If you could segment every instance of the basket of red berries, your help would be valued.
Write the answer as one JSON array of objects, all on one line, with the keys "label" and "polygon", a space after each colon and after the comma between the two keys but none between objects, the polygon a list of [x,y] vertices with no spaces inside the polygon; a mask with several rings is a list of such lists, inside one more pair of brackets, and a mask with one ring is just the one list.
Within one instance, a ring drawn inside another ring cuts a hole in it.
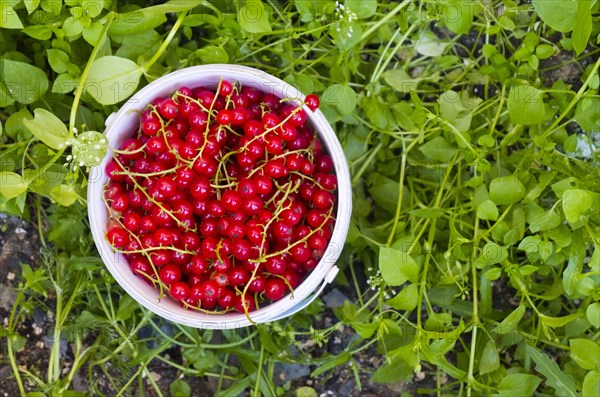
[{"label": "basket of red berries", "polygon": [[105,264],[118,283],[139,303],[160,316],[177,323],[200,328],[226,329],[273,321],[290,315],[306,307],[337,274],[336,262],[344,244],[351,215],[351,192],[348,166],[338,139],[319,108],[319,98],[313,94],[305,96],[287,83],[257,69],[231,65],[207,65],[187,68],[167,75],[144,87],[107,120],[105,133],[111,147],[103,161],[90,175],[88,194],[89,217],[94,239]]}]

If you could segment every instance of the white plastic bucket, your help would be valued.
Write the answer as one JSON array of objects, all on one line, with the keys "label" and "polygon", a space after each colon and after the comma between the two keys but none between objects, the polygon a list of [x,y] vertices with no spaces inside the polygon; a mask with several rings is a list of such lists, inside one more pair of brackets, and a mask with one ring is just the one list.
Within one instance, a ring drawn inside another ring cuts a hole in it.
[{"label": "white plastic bucket", "polygon": [[[105,237],[109,215],[103,200],[103,187],[108,178],[104,171],[112,156],[110,150],[99,166],[93,168],[90,172],[88,190],[88,212],[92,234],[103,261],[115,279],[132,298],[145,307],[165,319],[188,326],[207,329],[228,329],[248,326],[253,323],[264,323],[290,316],[309,305],[335,277],[339,270],[335,265],[343,247],[349,226],[351,211],[351,185],[348,166],[340,142],[321,111],[312,112],[305,106],[308,121],[317,132],[332,158],[338,182],[337,197],[337,213],[331,240],[320,263],[293,292],[282,299],[249,313],[251,321],[243,313],[207,314],[182,308],[179,304],[167,296],[159,301],[159,292],[132,273],[123,255],[114,252]],[[120,148],[123,141],[136,131],[139,124],[139,112],[155,98],[168,96],[183,86],[194,88],[199,86],[216,87],[221,78],[240,82],[244,86],[248,85],[284,98],[305,98],[303,94],[287,83],[260,70],[242,66],[221,64],[190,67],[174,72],[156,80],[139,91],[115,114],[110,115],[107,120],[105,133],[111,148]]]}]

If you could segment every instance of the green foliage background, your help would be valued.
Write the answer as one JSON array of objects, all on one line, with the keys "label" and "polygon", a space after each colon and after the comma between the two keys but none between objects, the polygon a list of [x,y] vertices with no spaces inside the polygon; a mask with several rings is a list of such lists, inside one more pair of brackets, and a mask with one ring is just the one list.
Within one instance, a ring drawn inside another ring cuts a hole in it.
[{"label": "green foliage background", "polygon": [[[419,391],[439,395],[529,395],[592,396],[600,394],[600,292],[600,221],[599,166],[600,118],[598,40],[599,2],[586,0],[405,1],[346,0],[341,5],[333,1],[175,0],[149,6],[140,0],[124,4],[109,0],[11,0],[0,3],[0,210],[38,221],[43,248],[38,267],[24,265],[18,298],[8,324],[0,329],[18,387],[24,392],[23,377],[33,381],[38,395],[79,395],[70,389],[74,373],[86,369],[95,388],[91,367],[106,372],[106,362],[122,370],[122,376],[108,375],[114,389],[126,393],[138,387],[148,364],[157,359],[188,376],[218,376],[220,395],[234,395],[247,389],[256,395],[278,395],[297,392],[271,383],[275,361],[315,364],[314,377],[355,362],[355,354],[375,346],[387,359],[369,378],[380,383],[411,379],[421,369],[436,375],[437,386]],[[104,120],[137,89],[163,75],[183,67],[211,63],[234,63],[256,67],[280,77],[306,93],[316,92],[343,145],[352,173],[354,206],[351,229],[339,265],[343,271],[336,282],[355,290],[358,299],[336,310],[340,323],[324,329],[313,329],[312,318],[323,314],[322,302],[314,303],[306,312],[280,322],[232,332],[201,331],[180,326],[166,335],[155,316],[140,308],[114,283],[95,253],[88,228],[85,205],[86,170],[105,154]],[[75,359],[66,375],[62,371],[57,342],[51,349],[48,368],[19,369],[19,351],[27,342],[17,329],[36,306],[48,309],[50,300],[55,313],[54,337],[71,340]],[[313,357],[309,348],[292,353],[289,348],[310,337],[320,346],[342,325],[350,325],[359,336],[342,353]],[[184,364],[172,363],[163,352],[174,344],[182,348]],[[567,67],[576,69],[575,80],[549,79],[549,73]],[[185,380],[171,383],[172,395],[191,395]],[[137,333],[145,325],[153,330],[152,344]],[[360,388],[361,369],[351,364]],[[310,395],[315,391],[303,387],[297,395]]]}]

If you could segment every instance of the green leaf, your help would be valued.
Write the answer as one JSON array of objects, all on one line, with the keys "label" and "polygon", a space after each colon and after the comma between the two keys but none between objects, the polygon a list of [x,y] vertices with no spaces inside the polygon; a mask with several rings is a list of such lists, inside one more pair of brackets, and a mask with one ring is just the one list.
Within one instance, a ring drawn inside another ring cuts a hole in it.
[{"label": "green leaf", "polygon": [[201,346],[198,346],[193,348],[189,348],[183,351],[183,355],[188,362],[192,363],[194,368],[202,373],[217,366],[219,361],[215,355],[211,350],[206,349]]},{"label": "green leaf", "polygon": [[31,137],[31,132],[27,128],[24,123],[25,120],[33,120],[33,115],[29,111],[27,107],[22,107],[22,108],[10,115],[5,124],[6,133],[13,138],[17,138],[18,136],[22,136],[23,138],[27,138]]},{"label": "green leaf", "polygon": [[22,32],[33,38],[44,41],[49,40],[52,36],[52,30],[46,25],[31,25],[25,27]]},{"label": "green leaf", "polygon": [[554,55],[555,50],[554,47],[548,44],[542,44],[536,47],[536,56],[541,60],[546,59]]},{"label": "green leaf", "polygon": [[500,367],[500,361],[499,354],[494,341],[490,340],[486,345],[483,350],[479,361],[479,373],[483,375],[494,371]]},{"label": "green leaf", "polygon": [[371,381],[381,383],[391,383],[398,382],[402,380],[409,379],[413,374],[413,368],[410,367],[403,358],[399,356],[396,356],[391,359],[391,362],[387,362],[376,370],[371,377]]},{"label": "green leaf", "polygon": [[600,99],[596,98],[583,98],[578,103],[574,118],[584,131],[591,132],[595,128],[596,124],[600,119]]},{"label": "green leaf", "polygon": [[355,20],[348,22],[346,20],[338,19],[331,26],[329,32],[338,48],[343,52],[346,52],[359,44],[361,40],[363,31],[360,23]]},{"label": "green leaf", "polygon": [[67,67],[70,63],[68,55],[64,51],[57,49],[52,48],[47,50],[48,61],[52,69],[57,73],[63,73],[67,71]]},{"label": "green leaf", "polygon": [[514,174],[509,176],[494,178],[490,183],[489,192],[489,197],[496,205],[508,205],[519,201],[526,195],[526,188]]},{"label": "green leaf", "polygon": [[600,347],[597,342],[588,339],[578,338],[569,340],[571,358],[582,368],[590,370],[598,368],[600,364]]},{"label": "green leaf", "polygon": [[438,57],[442,55],[446,49],[448,47],[449,43],[441,41],[434,33],[428,30],[421,30],[417,41],[414,46],[415,50],[419,53],[426,56],[433,57]]},{"label": "green leaf", "polygon": [[[439,111],[442,118],[454,126],[459,132],[467,133],[471,125],[474,110],[481,101],[481,99],[476,97],[472,97],[465,91],[459,93],[449,90],[440,95],[438,102],[439,104]],[[462,135],[467,137],[469,140],[469,135]],[[461,144],[461,140],[459,140],[459,145]]]},{"label": "green leaf", "polygon": [[344,352],[338,355],[332,357],[328,360],[323,362],[311,373],[310,377],[315,377],[324,373],[332,369],[342,365],[349,361],[351,358],[350,354],[346,350]]},{"label": "green leaf", "polygon": [[596,328],[600,328],[600,304],[599,302],[595,302],[588,306],[586,310],[586,316],[589,322]]},{"label": "green leaf", "polygon": [[109,29],[110,36],[125,36],[144,32],[153,29],[167,21],[165,13],[174,13],[189,10],[203,3],[203,0],[172,0],[165,3],[152,6],[121,14],[117,14]]},{"label": "green leaf", "polygon": [[363,19],[368,18],[372,16],[376,13],[377,7],[377,0],[345,0],[344,5],[345,7],[349,8],[352,12],[356,13],[359,19]]},{"label": "green leaf", "polygon": [[18,102],[24,104],[30,104],[40,99],[48,89],[49,85],[48,78],[42,69],[22,62],[5,59],[0,61],[0,82],[4,83],[11,97]]},{"label": "green leaf", "polygon": [[206,64],[221,63],[229,63],[229,55],[222,47],[218,46],[209,45],[202,48],[196,51],[196,55]]},{"label": "green leaf", "polygon": [[511,89],[508,96],[507,105],[509,115],[513,123],[518,124],[523,124],[527,125],[538,124],[544,121],[545,112],[543,100],[543,91],[540,90],[529,85],[521,85]]},{"label": "green leaf", "polygon": [[261,33],[270,32],[272,29],[270,24],[268,15],[261,0],[246,0],[244,4],[240,9],[238,13],[238,21],[243,30],[249,33]]},{"label": "green leaf", "polygon": [[339,114],[343,116],[353,112],[357,104],[357,95],[353,89],[347,84],[334,84],[325,90],[321,98],[322,102],[328,104],[334,105]]},{"label": "green leaf", "polygon": [[96,18],[99,14],[100,15],[104,7],[104,0],[81,0],[81,6],[83,14],[88,16],[92,18]]},{"label": "green leaf", "polygon": [[9,29],[22,29],[23,25],[18,16],[16,12],[9,3],[11,2],[2,1],[0,3],[0,28]]},{"label": "green leaf", "polygon": [[214,397],[224,397],[237,396],[243,393],[246,388],[250,387],[253,383],[252,377],[245,377],[226,389],[223,389],[219,392],[215,393]]},{"label": "green leaf", "polygon": [[296,396],[297,397],[318,397],[318,395],[316,391],[312,387],[306,386],[302,386],[297,388],[295,392]]},{"label": "green leaf", "polygon": [[597,369],[592,371],[588,372],[583,381],[582,394],[583,397],[597,397],[600,393],[600,374]]},{"label": "green leaf", "polygon": [[418,299],[418,289],[416,284],[410,284],[404,288],[394,297],[385,303],[397,310],[412,310],[417,307]]},{"label": "green leaf", "polygon": [[75,190],[74,186],[70,185],[60,184],[62,185],[57,186],[50,191],[49,197],[60,205],[67,207],[72,205],[77,200],[78,196],[77,192]]},{"label": "green leaf", "polygon": [[530,225],[530,230],[534,233],[545,231],[553,229],[557,227],[562,223],[562,219],[557,213],[550,209],[549,211],[545,212],[531,220]]},{"label": "green leaf", "polygon": [[564,326],[582,316],[582,312],[575,313],[560,317],[553,317],[542,314],[539,314],[540,320],[546,325],[553,328],[556,328]]},{"label": "green leaf", "polygon": [[541,382],[540,378],[536,376],[527,374],[510,374],[510,375],[503,377],[498,386],[499,395],[508,397],[525,396],[531,396],[535,391]]},{"label": "green leaf", "polygon": [[483,247],[481,254],[479,258],[482,262],[488,265],[492,265],[498,263],[499,263],[508,257],[508,251],[506,248],[499,245],[495,243],[490,241]]},{"label": "green leaf", "polygon": [[27,182],[23,180],[22,176],[17,174],[13,172],[5,171],[0,171],[0,195],[8,199],[16,197],[26,191],[28,186]]},{"label": "green leaf", "polygon": [[580,216],[589,209],[590,209],[593,203],[593,198],[587,191],[579,189],[568,189],[563,192],[562,199],[562,203],[563,211],[568,222],[572,224],[580,221]]},{"label": "green leaf", "polygon": [[510,314],[494,329],[497,334],[506,334],[511,332],[518,328],[518,324],[524,315],[526,310],[525,307],[521,305]]},{"label": "green leaf", "polygon": [[36,10],[40,3],[40,0],[25,0],[23,1],[29,14],[33,13]]},{"label": "green leaf", "polygon": [[164,13],[149,11],[154,7],[148,7],[143,9],[121,14],[117,14],[108,31],[111,36],[123,36],[137,34],[151,30],[168,21]]},{"label": "green leaf", "polygon": [[502,272],[503,271],[499,268],[495,267],[485,272],[483,275],[485,278],[491,281],[497,280],[501,276]]},{"label": "green leaf", "polygon": [[414,79],[408,75],[408,73],[402,69],[393,69],[387,71],[383,73],[383,77],[386,82],[393,88],[400,92],[407,93],[413,91],[417,89],[418,83],[423,79]]},{"label": "green leaf", "polygon": [[159,45],[161,38],[159,34],[154,30],[149,30],[136,34],[128,35],[124,37],[120,46],[114,55],[136,61],[141,56],[145,56],[148,58],[154,53],[153,49]]},{"label": "green leaf", "polygon": [[190,397],[191,395],[191,389],[189,385],[184,381],[181,379],[177,379],[170,384],[169,389],[170,393],[172,397]]},{"label": "green leaf", "polygon": [[498,209],[495,203],[489,199],[480,203],[477,209],[476,215],[479,219],[490,220],[496,220],[499,215]]},{"label": "green leaf", "polygon": [[574,29],[577,23],[577,0],[547,1],[549,0],[533,0],[532,2],[535,10],[543,21],[546,24],[555,30],[562,32],[568,32]]},{"label": "green leaf", "polygon": [[540,373],[546,377],[546,384],[554,389],[557,395],[577,397],[577,393],[575,390],[575,385],[572,376],[562,372],[556,362],[552,360],[546,355],[535,348],[527,345],[527,352],[536,365],[536,371]]},{"label": "green leaf", "polygon": [[137,88],[142,72],[142,68],[132,61],[128,59],[115,56],[105,56],[94,61],[90,67],[86,88],[88,93],[101,104],[106,105],[114,104],[123,101],[133,94]]},{"label": "green leaf", "polygon": [[63,149],[67,144],[67,140],[73,135],[68,133],[68,129],[60,119],[50,112],[42,108],[34,109],[34,119],[32,120],[24,119],[23,123],[31,132],[38,139],[53,149]]},{"label": "green leaf", "polygon": [[72,91],[77,87],[79,83],[79,79],[73,76],[68,73],[63,73],[58,76],[55,80],[52,87],[52,92],[55,93],[64,94],[68,93]]},{"label": "green leaf", "polygon": [[468,33],[473,21],[475,10],[474,3],[465,2],[461,0],[444,0],[442,3],[442,20],[451,31],[457,34],[464,34]]},{"label": "green leaf", "polygon": [[441,136],[437,136],[429,141],[422,145],[419,149],[424,154],[431,159],[443,163],[447,163],[454,157],[458,150],[455,146],[451,145],[445,138]]},{"label": "green leaf", "polygon": [[409,280],[415,283],[418,281],[419,267],[412,257],[407,253],[391,248],[381,247],[379,254],[379,266],[383,279],[388,285],[395,286],[403,284],[405,281]]},{"label": "green leaf", "polygon": [[125,321],[129,319],[135,310],[139,309],[139,304],[132,298],[129,295],[125,294],[121,296],[119,301],[118,308],[115,318],[117,320]]},{"label": "green leaf", "polygon": [[369,323],[365,323],[353,322],[349,324],[354,328],[356,332],[361,338],[366,339],[371,337],[375,332],[378,329],[379,325],[377,322]]},{"label": "green leaf", "polygon": [[553,252],[554,248],[553,243],[549,241],[542,241],[541,243],[540,241],[538,248],[538,252],[542,260],[546,261],[550,256]]}]

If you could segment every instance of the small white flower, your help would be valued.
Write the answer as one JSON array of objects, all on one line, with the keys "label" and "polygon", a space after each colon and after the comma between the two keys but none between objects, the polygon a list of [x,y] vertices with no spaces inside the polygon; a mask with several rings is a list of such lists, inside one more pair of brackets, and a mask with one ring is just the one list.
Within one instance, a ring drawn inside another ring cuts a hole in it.
[{"label": "small white flower", "polygon": [[73,156],[72,155],[68,155],[66,158],[67,162],[68,161],[72,160]]}]

